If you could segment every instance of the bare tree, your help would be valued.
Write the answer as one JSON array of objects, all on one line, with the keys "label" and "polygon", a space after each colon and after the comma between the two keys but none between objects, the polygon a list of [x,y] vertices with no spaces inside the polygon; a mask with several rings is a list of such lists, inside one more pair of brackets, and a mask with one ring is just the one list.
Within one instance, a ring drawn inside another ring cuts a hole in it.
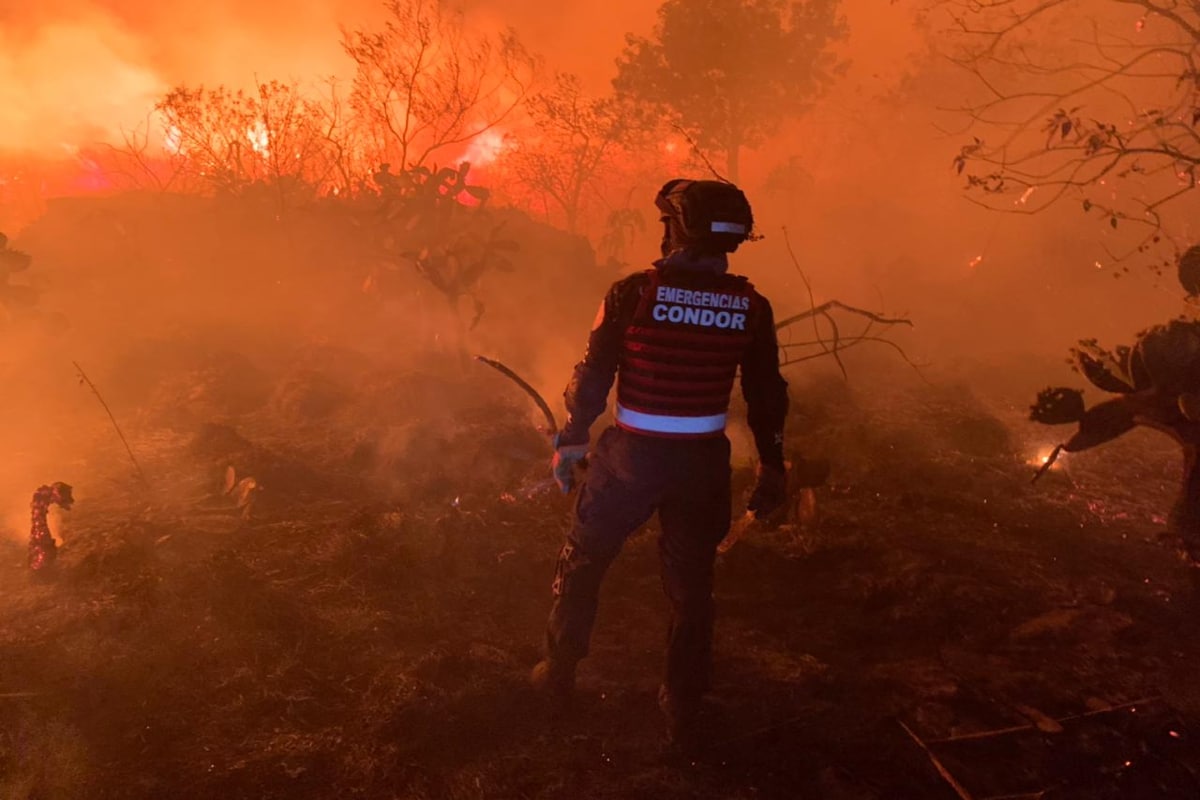
[{"label": "bare tree", "polygon": [[181,153],[168,151],[155,142],[156,123],[152,115],[148,115],[142,124],[131,130],[122,130],[122,144],[105,144],[104,172],[124,189],[147,189],[162,192],[195,188],[187,184],[187,160]]},{"label": "bare tree", "polygon": [[326,93],[316,107],[320,117],[320,137],[324,144],[324,162],[319,174],[315,175],[319,185],[329,193],[335,195],[352,194],[376,166],[368,162],[365,132],[355,116],[350,103],[336,78],[330,77],[325,81]]},{"label": "bare tree", "polygon": [[[348,181],[350,173],[347,134],[352,125],[337,102],[336,87],[331,88],[331,102],[321,102],[307,97],[294,85],[272,81],[260,83],[255,92],[235,91],[221,85],[213,89],[176,87],[155,106],[164,124],[163,158],[182,163],[183,178],[193,184],[225,192],[241,192],[254,184],[273,187],[282,206],[293,193],[311,194],[330,184]],[[140,140],[129,140],[124,149],[136,164],[146,159],[138,153]]]},{"label": "bare tree", "polygon": [[267,168],[266,180],[280,192],[281,205],[284,191],[313,192],[328,178],[330,171],[330,146],[336,142],[337,136],[330,136],[329,112],[322,104],[303,95],[295,86],[272,81],[259,84],[257,101],[255,105],[256,117],[247,137]]},{"label": "bare tree", "polygon": [[789,118],[801,114],[841,73],[843,69],[831,47],[848,33],[838,0],[663,0],[652,37],[628,35],[613,84],[620,93],[650,105],[688,132],[700,147],[723,153],[728,179],[738,181],[742,149],[760,145]]},{"label": "bare tree", "polygon": [[551,89],[533,95],[526,104],[529,125],[521,135],[509,137],[512,145],[505,155],[505,166],[515,182],[560,211],[565,228],[572,233],[578,232],[582,216],[589,206],[588,193],[598,190],[619,157],[636,149],[649,127],[649,122],[640,109],[615,97],[589,98],[584,94],[578,76],[558,73]]},{"label": "bare tree", "polygon": [[464,145],[499,125],[518,109],[526,96],[535,70],[535,61],[511,30],[492,36],[469,31],[463,12],[442,0],[389,0],[385,5],[389,17],[381,30],[343,31],[343,48],[356,65],[351,102],[357,115],[367,128],[378,162],[398,163],[401,169],[424,166],[439,152]]},{"label": "bare tree", "polygon": [[257,140],[250,140],[256,120],[252,97],[240,91],[235,92],[221,86],[209,90],[204,87],[192,89],[182,86],[174,89],[155,105],[162,117],[164,128],[164,150],[185,157],[190,175],[218,190],[236,190],[260,176],[260,160],[253,148]]},{"label": "bare tree", "polygon": [[[1118,231],[1119,247],[1109,252],[1118,260],[1171,245],[1180,250],[1187,217],[1194,213],[1200,154],[1200,81],[1200,4],[1175,0],[946,0],[937,7],[949,16],[953,44],[952,57],[975,78],[980,98],[957,110],[967,116],[969,140],[954,159],[954,168],[966,177],[969,195],[984,205],[1014,213],[1033,214],[1068,198]],[[1173,262],[1162,253],[1159,269]]]}]

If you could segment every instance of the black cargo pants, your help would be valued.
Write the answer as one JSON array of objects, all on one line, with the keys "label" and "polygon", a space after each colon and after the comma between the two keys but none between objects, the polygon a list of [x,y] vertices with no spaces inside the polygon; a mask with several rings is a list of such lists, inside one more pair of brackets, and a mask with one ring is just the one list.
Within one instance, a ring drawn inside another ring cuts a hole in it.
[{"label": "black cargo pants", "polygon": [[554,599],[547,630],[547,651],[550,658],[571,664],[587,655],[603,576],[628,537],[658,512],[662,531],[659,543],[662,583],[671,606],[665,684],[675,702],[695,703],[707,689],[711,667],[714,616],[713,581],[716,547],[729,531],[731,511],[730,441],[724,436],[704,439],[676,440],[645,436],[614,427],[604,431],[589,458],[589,466],[576,501],[573,524],[559,558],[553,588]]}]

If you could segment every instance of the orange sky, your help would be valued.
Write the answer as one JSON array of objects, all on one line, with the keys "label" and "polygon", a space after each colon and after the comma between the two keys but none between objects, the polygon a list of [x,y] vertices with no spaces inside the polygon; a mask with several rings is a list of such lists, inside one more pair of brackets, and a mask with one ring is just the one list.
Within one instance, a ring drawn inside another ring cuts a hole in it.
[{"label": "orange sky", "polygon": [[[338,24],[357,25],[379,14],[378,0],[300,0],[253,3],[217,0],[191,4],[137,0],[44,0],[0,10],[0,148],[33,148],[48,153],[142,123],[156,97],[172,84],[251,84],[256,77],[307,80],[345,71],[346,62],[338,44]],[[466,8],[484,24],[515,26],[531,48],[545,56],[548,67],[580,73],[593,89],[604,90],[627,31],[647,33],[653,24],[656,5],[645,0],[611,0],[602,4],[581,0],[566,5],[540,0],[468,0]],[[885,81],[913,45],[915,37],[895,35],[907,29],[909,13],[903,5],[871,0],[847,0],[846,9],[852,28],[851,52],[858,77],[874,84],[873,74]]]}]

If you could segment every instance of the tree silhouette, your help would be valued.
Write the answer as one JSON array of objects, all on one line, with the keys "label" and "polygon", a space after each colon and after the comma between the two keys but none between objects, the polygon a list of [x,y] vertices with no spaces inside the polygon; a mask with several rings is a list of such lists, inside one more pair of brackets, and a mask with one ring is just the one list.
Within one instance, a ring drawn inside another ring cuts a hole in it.
[{"label": "tree silhouette", "polygon": [[589,206],[589,192],[597,190],[618,157],[633,151],[651,126],[639,106],[633,107],[615,97],[592,98],[584,94],[578,77],[560,73],[551,87],[532,96],[526,105],[530,125],[518,136],[510,137],[512,144],[504,159],[515,183],[559,211],[566,230],[578,233],[582,215]]},{"label": "tree silhouette", "polygon": [[724,154],[727,178],[738,180],[741,149],[758,146],[788,118],[800,114],[843,70],[830,46],[847,35],[847,27],[839,12],[839,0],[668,0],[660,8],[652,39],[629,35],[613,82],[617,92],[660,109],[691,136],[700,147]]},{"label": "tree silhouette", "polygon": [[[296,86],[272,81],[260,83],[254,93],[222,87],[174,88],[155,105],[164,127],[164,149],[169,161],[178,162],[171,179],[182,178],[186,185],[237,194],[256,184],[270,185],[282,194],[286,190],[306,194],[335,176],[338,157],[334,146],[339,135],[330,128],[330,110],[320,102],[304,96]],[[135,156],[144,140],[127,139],[125,154]]]}]

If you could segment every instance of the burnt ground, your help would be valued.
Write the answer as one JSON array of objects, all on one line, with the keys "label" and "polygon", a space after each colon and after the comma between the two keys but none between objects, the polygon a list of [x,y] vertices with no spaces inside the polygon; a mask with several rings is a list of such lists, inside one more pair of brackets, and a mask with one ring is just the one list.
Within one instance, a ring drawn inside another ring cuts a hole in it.
[{"label": "burnt ground", "polygon": [[[132,481],[109,429],[91,431],[102,453],[76,470],[77,507],[51,521],[64,547],[52,573],[29,575],[18,530],[0,546],[0,795],[11,798],[619,798],[954,798],[958,795],[904,728],[922,738],[968,797],[1196,798],[1200,771],[1199,598],[1170,548],[1157,542],[1180,465],[1166,442],[1140,435],[1070,460],[1032,487],[1030,462],[1055,436],[1023,422],[1020,405],[982,401],[961,388],[885,381],[888,390],[847,388],[834,379],[796,388],[792,441],[835,461],[814,523],[749,534],[720,563],[716,689],[705,717],[707,748],[688,762],[663,756],[655,702],[665,623],[652,526],[630,542],[607,582],[592,658],[583,665],[578,713],[556,719],[530,694],[524,676],[537,658],[555,557],[570,503],[545,486],[547,444],[531,427],[524,399],[494,377],[370,376],[349,392],[311,372],[234,412],[213,413],[201,389],[126,410],[131,437],[152,487]],[[220,487],[228,464],[265,486],[250,520],[243,522]],[[740,462],[735,489],[745,492],[753,473]]]}]

